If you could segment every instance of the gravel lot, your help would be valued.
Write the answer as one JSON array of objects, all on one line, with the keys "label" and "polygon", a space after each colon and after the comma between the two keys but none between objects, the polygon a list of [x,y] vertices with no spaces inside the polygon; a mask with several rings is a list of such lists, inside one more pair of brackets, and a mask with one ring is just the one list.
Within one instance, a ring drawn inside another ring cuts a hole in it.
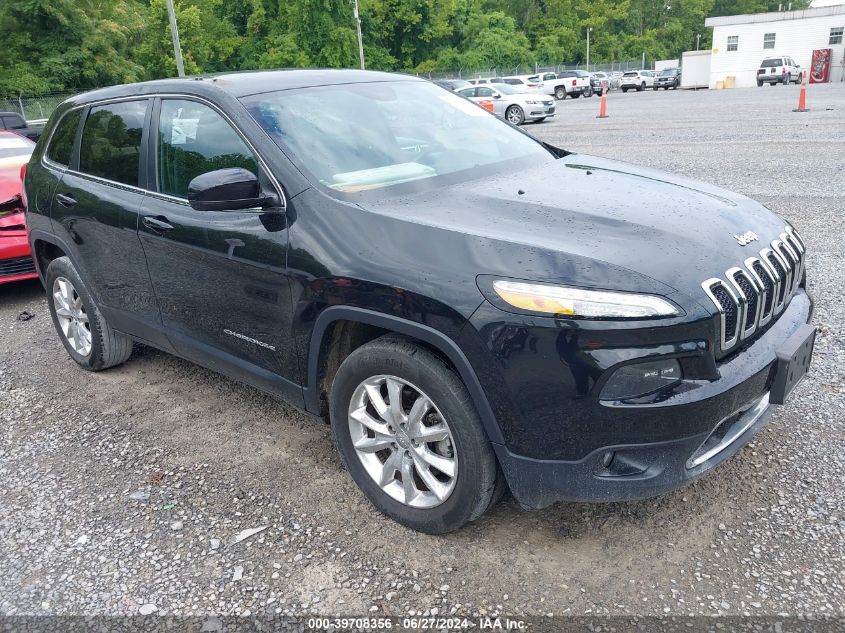
[{"label": "gravel lot", "polygon": [[[817,302],[815,322],[820,329],[812,373],[752,445],[709,477],[666,497],[642,502],[604,505],[560,504],[540,512],[525,512],[508,499],[470,528],[443,538],[413,533],[376,514],[343,471],[328,429],[261,393],[154,350],[140,347],[125,366],[94,375],[76,368],[54,334],[40,284],[0,286],[0,613],[11,614],[342,614],[582,615],[787,614],[845,615],[845,456],[845,291],[845,84],[809,87],[809,114],[794,114],[798,86],[727,91],[611,93],[608,119],[596,120],[599,98],[562,101],[556,121],[526,126],[527,131],[567,148],[680,172],[754,196],[797,225],[809,246],[809,283]],[[235,543],[244,529],[264,530]]]}]

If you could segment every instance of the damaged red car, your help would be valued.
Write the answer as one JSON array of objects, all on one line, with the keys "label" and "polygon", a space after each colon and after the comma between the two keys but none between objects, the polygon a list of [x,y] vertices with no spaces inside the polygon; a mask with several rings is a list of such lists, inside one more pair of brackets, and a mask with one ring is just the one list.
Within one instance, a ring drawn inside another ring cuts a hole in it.
[{"label": "damaged red car", "polygon": [[24,204],[22,197],[22,182],[26,167],[35,146],[32,140],[12,132],[0,131],[0,284],[11,282],[37,278],[37,274],[26,235]]}]

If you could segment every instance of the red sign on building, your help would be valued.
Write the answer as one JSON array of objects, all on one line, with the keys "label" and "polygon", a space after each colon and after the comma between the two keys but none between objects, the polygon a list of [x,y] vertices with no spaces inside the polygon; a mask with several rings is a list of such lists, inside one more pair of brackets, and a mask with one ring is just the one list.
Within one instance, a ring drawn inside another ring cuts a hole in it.
[{"label": "red sign on building", "polygon": [[831,48],[814,50],[813,52],[809,78],[809,83],[826,83],[829,81],[831,60]]}]

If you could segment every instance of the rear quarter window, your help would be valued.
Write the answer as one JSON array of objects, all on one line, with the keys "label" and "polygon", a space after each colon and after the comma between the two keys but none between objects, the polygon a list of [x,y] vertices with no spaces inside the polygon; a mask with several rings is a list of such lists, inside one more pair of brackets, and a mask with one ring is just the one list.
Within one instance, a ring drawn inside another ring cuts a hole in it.
[{"label": "rear quarter window", "polygon": [[77,109],[69,112],[60,120],[47,148],[46,156],[51,161],[64,166],[69,166],[71,163],[72,151],[81,115],[81,110]]},{"label": "rear quarter window", "polygon": [[79,170],[85,173],[128,185],[138,186],[141,141],[147,105],[147,100],[114,103],[91,108],[84,125],[80,149]]}]

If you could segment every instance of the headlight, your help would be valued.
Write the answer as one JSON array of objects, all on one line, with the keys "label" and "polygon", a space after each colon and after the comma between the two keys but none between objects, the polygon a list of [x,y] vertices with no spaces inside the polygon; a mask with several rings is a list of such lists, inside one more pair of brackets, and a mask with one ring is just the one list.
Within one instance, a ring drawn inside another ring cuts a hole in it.
[{"label": "headlight", "polygon": [[646,362],[623,366],[614,372],[602,389],[599,399],[606,400],[619,400],[641,396],[678,383],[683,378],[679,362],[675,359],[665,359],[663,360]]},{"label": "headlight", "polygon": [[567,315],[579,317],[629,318],[648,318],[678,315],[678,311],[670,302],[658,296],[641,294],[593,290],[501,280],[496,280],[493,285],[495,292],[508,304],[519,309],[558,315]]}]

